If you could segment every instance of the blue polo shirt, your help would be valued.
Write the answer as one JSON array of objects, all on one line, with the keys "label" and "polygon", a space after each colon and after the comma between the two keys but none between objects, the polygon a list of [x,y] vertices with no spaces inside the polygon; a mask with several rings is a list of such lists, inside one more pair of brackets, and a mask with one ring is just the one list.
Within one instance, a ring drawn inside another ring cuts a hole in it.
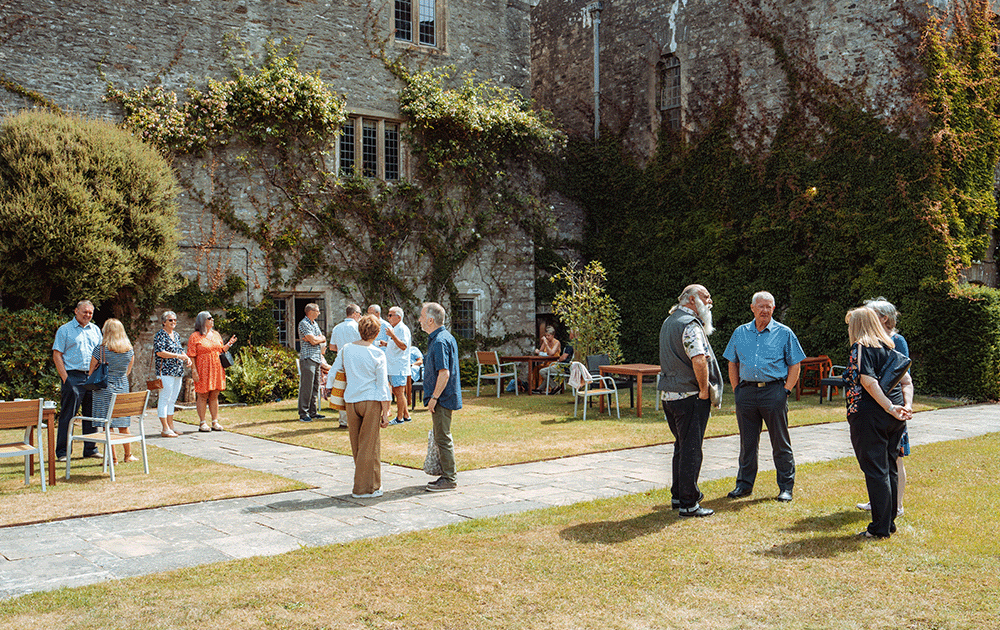
[{"label": "blue polo shirt", "polygon": [[728,361],[739,363],[739,377],[741,381],[767,382],[786,379],[789,367],[802,361],[806,356],[795,334],[791,329],[772,318],[767,327],[762,331],[758,331],[754,321],[739,326],[733,333],[723,355]]},{"label": "blue polo shirt", "polygon": [[89,371],[93,351],[101,342],[103,337],[100,328],[91,321],[86,326],[82,326],[75,317],[57,330],[52,350],[61,352],[65,370]]},{"label": "blue polo shirt", "polygon": [[429,335],[428,349],[424,356],[424,402],[428,404],[436,385],[438,371],[444,369],[449,370],[449,377],[448,382],[437,402],[446,409],[457,410],[462,408],[462,399],[460,385],[460,372],[457,342],[451,333],[441,326]]}]

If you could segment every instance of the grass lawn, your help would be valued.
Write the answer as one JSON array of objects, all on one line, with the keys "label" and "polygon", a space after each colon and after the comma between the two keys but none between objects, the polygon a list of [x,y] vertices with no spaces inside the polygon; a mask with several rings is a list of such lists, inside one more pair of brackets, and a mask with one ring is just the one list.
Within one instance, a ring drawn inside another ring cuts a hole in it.
[{"label": "grass lawn", "polygon": [[[0,499],[4,508],[0,511],[0,526],[47,521],[60,518],[107,513],[217,499],[264,494],[306,488],[305,484],[273,475],[199,459],[148,445],[150,475],[144,474],[141,462],[116,465],[116,482],[111,482],[109,476],[102,472],[102,461],[89,459],[74,460],[69,481],[65,480],[65,465],[58,466],[57,485],[43,493],[37,473],[33,475],[29,487],[23,484],[23,458],[5,458],[0,461]],[[0,432],[0,441],[8,441],[6,432]],[[17,432],[10,440],[23,438],[23,433]],[[141,456],[140,445],[133,445],[136,454]]]},{"label": "grass lawn", "polygon": [[[622,419],[597,414],[596,402],[584,423],[581,410],[574,419],[572,395],[567,394],[552,396],[473,396],[474,390],[464,392],[464,408],[454,414],[452,428],[460,470],[466,470],[610,450],[673,442],[661,411],[652,406],[655,393],[651,384],[646,384],[643,417],[638,419],[628,406],[627,392],[622,398]],[[224,408],[221,413],[226,429],[244,434],[344,454],[351,454],[347,432],[336,428],[335,412],[324,410],[327,419],[304,423],[298,421],[295,400],[249,407]],[[419,404],[412,414],[413,422],[389,427],[382,433],[381,450],[383,462],[418,468],[423,465],[430,422],[430,414]],[[816,394],[789,401],[789,422],[793,426],[845,421],[844,398],[820,404]],[[738,434],[732,393],[727,390],[721,409],[714,411],[708,426],[707,436]],[[915,412],[960,404],[954,400],[917,396]],[[177,420],[198,424],[193,409],[177,413]],[[495,392],[492,386],[482,392]]]},{"label": "grass lawn", "polygon": [[896,628],[970,630],[996,627],[1000,588],[999,521],[994,512],[1000,496],[994,473],[1000,466],[1000,434],[920,447],[909,460],[905,516],[898,520],[899,531],[888,541],[865,541],[855,537],[869,517],[853,507],[863,495],[863,479],[853,459],[799,466],[795,501],[786,505],[769,499],[727,500],[731,478],[702,484],[707,506],[718,510],[712,518],[681,520],[670,510],[668,490],[470,522],[434,530],[213,565],[85,587],[35,594],[0,603],[0,628],[66,627],[71,628],[408,628],[540,628],[823,629]]}]

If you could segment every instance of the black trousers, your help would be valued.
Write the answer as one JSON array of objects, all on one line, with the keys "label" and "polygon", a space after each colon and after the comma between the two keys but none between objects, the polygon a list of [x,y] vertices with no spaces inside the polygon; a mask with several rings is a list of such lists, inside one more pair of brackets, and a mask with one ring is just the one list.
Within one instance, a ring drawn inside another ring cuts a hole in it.
[{"label": "black trousers", "polygon": [[698,506],[700,494],[698,482],[703,459],[702,445],[711,407],[710,399],[700,400],[697,394],[677,401],[663,401],[663,408],[669,428],[675,438],[672,466],[672,479],[671,494],[673,499],[678,501],[682,509]]},{"label": "black trousers", "polygon": [[788,425],[788,396],[780,379],[761,387],[751,384],[740,383],[735,390],[736,413],[740,436],[740,453],[736,487],[742,489],[752,489],[758,472],[758,450],[762,425],[766,425],[772,449],[778,487],[781,491],[794,489],[795,466]]},{"label": "black trousers", "polygon": [[[76,370],[67,370],[67,378],[61,388],[61,398],[56,447],[55,451],[57,457],[67,456],[67,445],[70,426],[78,410],[82,409],[81,416],[93,416],[92,405],[92,392],[82,388],[82,384],[86,381],[88,375],[86,371]],[[87,434],[96,432],[97,428],[91,421],[83,421],[82,433]],[[88,455],[99,452],[95,443],[85,442],[84,455]]]},{"label": "black trousers", "polygon": [[876,411],[872,412],[861,411],[848,416],[852,442],[859,465],[865,477],[871,508],[872,521],[867,528],[870,533],[885,538],[895,531],[895,523],[898,495],[898,479],[897,458],[902,437],[906,424],[883,412]]}]

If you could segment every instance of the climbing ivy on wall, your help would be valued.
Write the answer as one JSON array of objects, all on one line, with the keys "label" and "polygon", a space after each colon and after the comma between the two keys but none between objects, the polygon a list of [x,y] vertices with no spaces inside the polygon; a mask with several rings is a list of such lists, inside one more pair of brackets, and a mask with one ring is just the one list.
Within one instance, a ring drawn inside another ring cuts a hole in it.
[{"label": "climbing ivy on wall", "polygon": [[[571,142],[559,186],[585,207],[589,222],[584,254],[607,265],[609,293],[622,307],[622,347],[627,360],[656,361],[656,331],[683,286],[698,281],[713,293],[717,343],[724,345],[734,327],[750,319],[749,299],[756,290],[769,290],[777,297],[777,318],[795,328],[808,355],[828,354],[842,364],[847,351],[843,312],[867,298],[884,294],[901,309],[903,333],[935,303],[934,313],[957,282],[959,269],[983,254],[997,214],[993,191],[994,169],[1000,156],[1000,75],[993,47],[999,38],[985,1],[970,0],[948,15],[924,19],[911,14],[911,27],[923,37],[900,42],[902,69],[910,76],[903,84],[912,107],[902,116],[887,120],[862,98],[863,90],[837,85],[811,65],[779,13],[763,11],[763,3],[735,3],[754,36],[769,45],[786,78],[786,96],[779,115],[762,123],[773,132],[763,146],[745,135],[747,111],[739,96],[736,64],[721,91],[701,100],[691,119],[705,122],[686,138],[663,132],[655,157],[645,166],[637,165],[615,137]],[[940,355],[938,340],[926,335],[910,342],[920,364],[954,360]],[[923,391],[948,391],[925,377]]]},{"label": "climbing ivy on wall", "polygon": [[[209,79],[204,90],[188,88],[183,99],[157,85],[126,91],[108,85],[108,99],[122,104],[126,125],[183,163],[219,164],[235,152],[247,180],[262,173],[267,193],[249,198],[256,211],[250,215],[234,201],[234,187],[220,180],[200,199],[211,213],[236,233],[257,243],[268,259],[271,286],[294,285],[308,277],[332,278],[346,296],[357,286],[366,302],[418,304],[417,288],[426,289],[425,300],[457,295],[454,279],[460,268],[488,242],[501,240],[518,231],[529,234],[546,219],[530,184],[530,159],[551,153],[561,142],[561,135],[517,93],[470,77],[455,78],[453,70],[410,71],[401,59],[391,59],[375,44],[373,52],[400,83],[401,112],[408,122],[405,138],[418,165],[415,181],[388,183],[339,172],[330,151],[345,118],[346,102],[315,76],[299,72],[295,50],[287,51],[287,42],[271,41],[260,66],[235,67],[228,81]],[[427,261],[427,276],[416,279],[401,263],[404,254],[416,255]],[[194,190],[193,176],[183,183]]]}]

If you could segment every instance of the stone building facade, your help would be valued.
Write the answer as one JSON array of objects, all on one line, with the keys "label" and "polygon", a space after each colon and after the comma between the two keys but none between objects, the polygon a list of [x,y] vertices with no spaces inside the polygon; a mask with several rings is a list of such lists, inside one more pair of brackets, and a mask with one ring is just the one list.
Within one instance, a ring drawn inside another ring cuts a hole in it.
[{"label": "stone building facade", "polygon": [[[27,15],[27,28],[0,47],[0,67],[8,80],[51,99],[66,111],[118,121],[123,113],[117,105],[103,101],[108,82],[123,90],[156,84],[181,94],[186,86],[203,87],[207,78],[224,79],[231,75],[226,51],[239,41],[259,57],[268,39],[281,38],[301,47],[297,60],[302,71],[315,72],[335,92],[345,97],[359,155],[372,136],[371,176],[391,181],[409,179],[415,166],[407,150],[397,96],[401,85],[372,54],[371,39],[383,41],[390,56],[405,55],[407,66],[418,70],[453,65],[457,77],[469,72],[529,95],[529,5],[515,0],[158,0],[10,0],[0,7],[7,15]],[[342,319],[344,306],[352,301],[364,304],[370,299],[334,278],[312,277],[291,286],[273,286],[262,250],[206,212],[204,201],[220,183],[228,186],[237,216],[251,214],[264,189],[261,173],[248,178],[224,156],[220,163],[182,157],[176,163],[184,189],[180,199],[181,259],[184,276],[199,278],[205,289],[231,273],[246,278],[248,302],[272,296],[283,342],[295,346],[296,326],[307,302],[320,302],[326,331]],[[466,332],[497,336],[512,332],[533,335],[535,317],[533,247],[530,235],[514,232],[482,247],[455,277],[460,303],[452,307],[464,320],[452,324]],[[398,253],[398,265],[409,278],[420,278],[422,261],[415,247]],[[9,114],[35,105],[30,100],[0,89],[0,113]],[[418,328],[416,312],[406,315],[411,328]],[[149,360],[138,357],[137,367]]]},{"label": "stone building facade", "polygon": [[[584,136],[593,134],[593,32],[599,21],[600,121],[609,133],[622,135],[630,151],[645,159],[653,153],[661,126],[697,130],[697,99],[728,89],[727,76],[736,73],[749,116],[758,120],[780,110],[788,86],[773,49],[756,34],[752,23],[756,16],[777,26],[790,54],[799,55],[836,84],[863,89],[868,100],[888,107],[899,106],[888,101],[896,89],[894,46],[905,25],[902,10],[920,10],[928,3],[885,0],[858,3],[853,0],[570,0],[542,0],[532,12],[531,94],[540,107],[550,110],[569,132]],[[944,7],[949,0],[934,0],[928,4]]]}]

